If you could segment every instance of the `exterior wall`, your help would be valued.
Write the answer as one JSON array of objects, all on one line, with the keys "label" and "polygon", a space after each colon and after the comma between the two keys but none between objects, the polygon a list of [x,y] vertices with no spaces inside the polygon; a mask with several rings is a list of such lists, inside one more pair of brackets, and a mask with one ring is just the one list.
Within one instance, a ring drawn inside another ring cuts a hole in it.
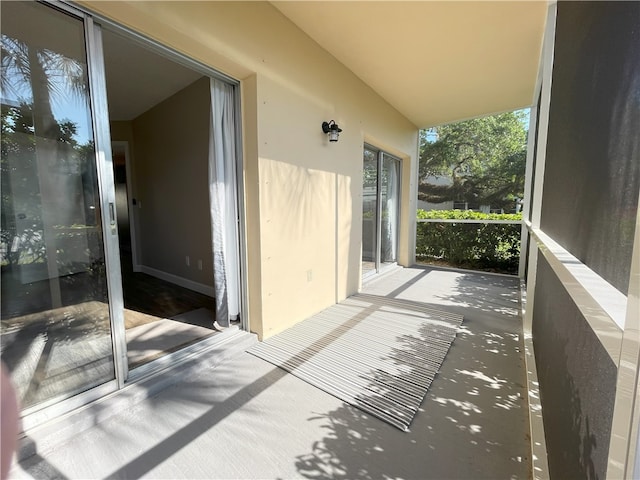
[{"label": "exterior wall", "polygon": [[[213,271],[208,182],[208,160],[210,104],[209,79],[204,77],[160,103],[132,121],[135,158],[133,168],[136,181],[135,193],[139,208],[138,212],[139,224],[138,238],[140,257],[138,262],[145,268],[177,276],[209,287],[213,287]],[[186,255],[190,256],[190,266],[186,266]],[[203,268],[199,270],[197,260],[202,260]]]},{"label": "exterior wall", "polygon": [[[361,282],[360,261],[362,218],[362,144],[366,141],[403,159],[402,197],[399,258],[401,264],[412,264],[415,208],[415,175],[418,144],[418,129],[267,2],[90,2],[80,2],[91,9],[240,80],[242,84],[244,161],[250,328],[262,337],[270,336],[356,292]],[[329,144],[320,124],[333,118],[344,130],[338,143]]]},{"label": "exterior wall", "polygon": [[419,209],[428,210],[449,210],[453,209],[453,201],[448,201],[440,203],[432,203],[420,200],[418,200],[417,205]]},{"label": "exterior wall", "polygon": [[640,89],[640,5],[636,2],[589,2],[586,6],[578,2],[559,2],[546,167],[542,207],[541,228],[575,256],[623,293],[627,293],[640,179],[640,146],[637,140],[640,127],[638,96]]},{"label": "exterior wall", "polygon": [[539,256],[538,265],[533,331],[538,373],[540,382],[549,467],[552,478],[570,479],[605,478],[609,438],[611,430],[616,383],[616,366],[592,329],[558,279],[544,257]]},{"label": "exterior wall", "polygon": [[637,95],[640,90],[640,4],[636,2],[558,2],[548,127],[540,136],[547,139],[538,149],[537,169],[544,168],[542,195],[534,200],[533,226],[536,227],[536,214],[541,214],[537,239],[545,244],[533,258],[534,294],[527,315],[533,310],[532,328],[551,478],[606,478],[613,411],[616,395],[616,380],[622,331],[617,319],[618,305],[605,305],[621,297],[623,318],[628,289],[640,184],[640,112]]}]

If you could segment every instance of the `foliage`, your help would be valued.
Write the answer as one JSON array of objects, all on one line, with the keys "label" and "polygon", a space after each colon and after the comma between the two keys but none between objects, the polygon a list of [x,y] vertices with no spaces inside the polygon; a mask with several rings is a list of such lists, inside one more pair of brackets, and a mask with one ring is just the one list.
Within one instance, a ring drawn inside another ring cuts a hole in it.
[{"label": "foliage", "polygon": [[[43,203],[52,200],[42,195],[42,184],[48,181],[47,176],[77,178],[83,184],[85,193],[90,191],[96,181],[92,164],[94,148],[91,140],[81,146],[76,139],[78,131],[77,125],[69,120],[57,120],[53,115],[52,104],[67,104],[72,97],[84,104],[88,93],[85,67],[82,62],[45,48],[41,48],[1,33],[0,88],[4,93],[1,115],[1,154],[0,158],[2,181],[0,240],[3,265],[43,262],[46,257],[43,217]],[[95,224],[95,210],[88,208],[97,202],[88,196],[74,198],[71,191],[69,202],[85,203],[86,218],[66,219],[66,223],[82,220]],[[61,231],[55,238],[70,235]],[[63,248],[57,245],[58,254]],[[56,229],[65,225],[53,225]]]},{"label": "foliage", "polygon": [[[1,180],[1,207],[0,240],[2,244],[2,265],[11,264],[39,263],[46,260],[46,252],[42,216],[42,199],[38,181],[42,169],[38,165],[33,105],[22,102],[19,106],[2,105],[1,112],[0,160]],[[77,128],[75,124],[68,120],[54,122],[49,130],[55,141],[54,155],[50,157],[49,171],[64,172],[68,175],[80,176],[82,182],[87,184],[84,191],[92,191],[92,183],[95,177],[91,173],[91,162],[94,149],[92,141],[80,146],[75,139]],[[85,208],[85,219],[93,222],[94,209]],[[30,221],[17,226],[16,216]],[[56,237],[69,236],[69,233],[59,233]],[[58,230],[69,226],[54,225]]]},{"label": "foliage", "polygon": [[499,220],[522,221],[522,213],[510,214],[497,214],[493,213],[489,214],[470,210],[429,210],[417,209],[417,219],[447,219],[470,220]]},{"label": "foliage", "polygon": [[[445,201],[463,201],[480,205],[490,205],[494,208],[513,210],[517,200],[524,196],[524,177],[526,157],[526,131],[523,121],[526,115],[524,111],[517,111],[440,126],[421,131],[419,178],[419,199],[433,203],[441,203]],[[434,179],[447,178],[447,185],[435,184]]]},{"label": "foliage", "polygon": [[0,89],[11,97],[17,98],[42,97],[35,100],[39,105],[44,95],[46,104],[50,104],[51,100],[65,102],[68,91],[80,99],[84,99],[87,93],[87,82],[85,69],[80,61],[67,57],[60,53],[44,48],[37,49],[22,41],[3,34],[0,37],[0,46],[2,50],[0,76]]},{"label": "foliage", "polygon": [[[517,224],[448,223],[430,222],[421,222],[417,224],[416,251],[417,258],[428,263],[444,263],[450,266],[505,273],[517,274],[520,254],[520,244],[521,226]],[[477,212],[453,210],[443,211],[430,211],[418,210],[417,219],[487,220],[502,220],[521,221],[521,214],[486,214]]]}]

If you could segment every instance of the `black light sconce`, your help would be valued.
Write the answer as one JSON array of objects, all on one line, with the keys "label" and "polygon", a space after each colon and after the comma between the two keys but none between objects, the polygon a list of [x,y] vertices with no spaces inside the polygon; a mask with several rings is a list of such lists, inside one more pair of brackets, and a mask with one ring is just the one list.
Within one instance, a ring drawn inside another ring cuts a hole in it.
[{"label": "black light sconce", "polygon": [[325,134],[329,134],[329,142],[338,142],[339,133],[343,130],[339,128],[338,123],[337,125],[333,119],[328,122],[322,122],[322,129]]}]

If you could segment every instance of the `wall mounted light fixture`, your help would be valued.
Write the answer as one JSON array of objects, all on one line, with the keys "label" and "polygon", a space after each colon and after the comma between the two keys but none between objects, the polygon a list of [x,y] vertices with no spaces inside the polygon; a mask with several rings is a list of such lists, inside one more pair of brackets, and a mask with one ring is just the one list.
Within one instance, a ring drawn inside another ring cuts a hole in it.
[{"label": "wall mounted light fixture", "polygon": [[337,125],[333,119],[328,122],[322,122],[322,129],[325,134],[329,134],[329,142],[338,142],[339,133],[343,130],[339,128],[338,123]]}]

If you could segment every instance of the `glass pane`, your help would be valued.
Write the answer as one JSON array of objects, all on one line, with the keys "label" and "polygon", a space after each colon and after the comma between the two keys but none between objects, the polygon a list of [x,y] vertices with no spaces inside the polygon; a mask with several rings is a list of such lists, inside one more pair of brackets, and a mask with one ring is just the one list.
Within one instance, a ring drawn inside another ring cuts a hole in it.
[{"label": "glass pane", "polygon": [[11,372],[23,408],[71,396],[114,378],[114,369],[98,191],[82,22],[40,4],[28,2],[2,2],[2,53],[1,100],[2,127],[1,152],[2,181],[1,220],[1,355]]},{"label": "glass pane", "polygon": [[385,264],[397,262],[398,227],[399,217],[400,161],[385,154],[383,154],[382,168],[380,181],[381,201],[382,206],[381,223],[381,256],[380,263]]},{"label": "glass pane", "polygon": [[377,245],[376,237],[377,213],[377,189],[378,167],[377,152],[370,150],[365,147],[364,151],[363,168],[363,205],[362,260],[362,270],[363,274],[376,270],[375,264]]}]

